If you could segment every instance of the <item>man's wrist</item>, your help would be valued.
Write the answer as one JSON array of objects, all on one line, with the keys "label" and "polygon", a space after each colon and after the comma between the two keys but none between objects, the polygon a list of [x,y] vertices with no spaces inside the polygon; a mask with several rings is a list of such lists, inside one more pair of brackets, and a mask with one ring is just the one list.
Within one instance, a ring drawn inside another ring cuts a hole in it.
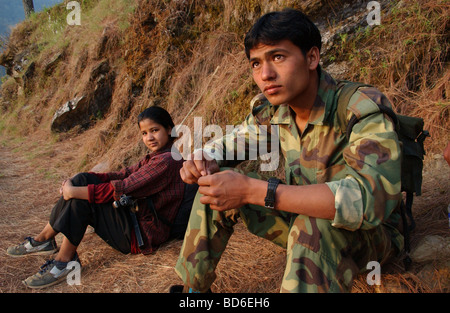
[{"label": "man's wrist", "polygon": [[267,181],[257,179],[253,178],[247,176],[246,180],[247,178],[248,183],[245,184],[246,187],[245,192],[245,203],[247,204],[251,204],[255,205],[264,206],[264,200],[266,193],[268,184]]}]

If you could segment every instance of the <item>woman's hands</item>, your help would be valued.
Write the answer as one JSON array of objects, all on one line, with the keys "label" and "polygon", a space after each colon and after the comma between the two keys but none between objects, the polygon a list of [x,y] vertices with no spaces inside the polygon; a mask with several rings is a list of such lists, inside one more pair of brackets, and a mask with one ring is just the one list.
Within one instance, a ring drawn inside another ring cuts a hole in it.
[{"label": "woman's hands", "polygon": [[71,189],[73,186],[73,185],[70,178],[65,180],[64,180],[60,188],[60,193],[62,197],[63,195],[64,200],[68,200],[72,198],[71,193]]},{"label": "woman's hands", "polygon": [[64,180],[60,188],[60,193],[66,201],[72,199],[80,199],[87,200],[89,199],[88,188],[87,186],[73,186],[71,179],[71,178]]}]

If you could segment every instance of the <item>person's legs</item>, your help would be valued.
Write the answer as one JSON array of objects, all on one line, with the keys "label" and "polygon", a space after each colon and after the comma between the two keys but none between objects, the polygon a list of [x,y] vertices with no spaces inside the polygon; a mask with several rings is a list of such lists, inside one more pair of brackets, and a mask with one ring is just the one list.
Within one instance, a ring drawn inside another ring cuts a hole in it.
[{"label": "person's legs", "polygon": [[64,237],[59,251],[56,257],[55,256],[55,260],[63,262],[70,262],[74,257],[76,253],[77,248],[78,247],[74,245],[65,237]]},{"label": "person's legs", "polygon": [[128,208],[119,208],[117,209],[113,208],[111,204],[103,204],[95,206],[94,213],[94,218],[90,224],[94,229],[96,234],[106,242],[110,246],[124,254],[127,254],[131,252],[131,241],[132,236],[131,234],[134,230],[129,210]]},{"label": "person's legs", "polygon": [[[50,219],[49,223],[54,232],[60,232],[65,236],[60,251],[61,255],[58,255],[57,259],[71,259],[70,256],[73,256],[85,233],[87,226],[91,225],[102,239],[114,248],[124,253],[129,253],[131,248],[131,224],[128,210],[123,208],[114,209],[111,203],[91,204],[87,200],[73,199],[66,201],[61,198],[53,210]],[[79,173],[72,180],[73,186],[86,186],[89,184],[97,184],[102,182],[96,176],[88,173]]]},{"label": "person's legs", "polygon": [[34,238],[35,242],[36,241],[42,242],[50,239],[55,237],[58,233],[59,232],[53,231],[55,230],[51,227],[50,223],[47,223],[43,230],[37,235]]},{"label": "person's legs", "polygon": [[[86,200],[75,199],[65,200],[61,197],[52,210],[48,224],[44,228],[35,238],[37,240],[47,240],[52,239],[57,233],[62,233],[64,236],[59,252],[54,259],[46,262],[38,273],[27,278],[23,283],[30,288],[41,288],[50,286],[65,280],[67,275],[72,271],[81,266],[76,250],[82,239],[88,225],[92,225],[96,230],[99,236],[115,248],[124,253],[130,252],[130,236],[128,214],[125,210],[115,210],[110,203],[102,204],[91,204]],[[72,180],[74,186],[85,186],[88,184],[101,182],[96,176],[85,173],[82,173],[75,176]],[[72,261],[78,262],[78,267],[71,267]]]},{"label": "person's legs", "polygon": [[287,254],[287,264],[280,292],[349,292],[353,281],[357,274],[366,271],[367,262],[374,261],[382,263],[395,253],[396,249],[393,245],[388,230],[382,226],[369,230],[350,231],[333,227],[330,220],[320,219],[299,215],[294,218],[289,234]]},{"label": "person's legs", "polygon": [[[292,214],[274,210],[270,210],[260,206],[248,205],[238,209],[221,212],[210,209],[209,205],[201,204],[199,200],[201,194],[197,193],[196,197],[193,204],[189,222],[184,239],[179,258],[175,267],[176,272],[183,281],[186,289],[190,288],[196,291],[207,292],[216,278],[215,269],[222,255],[233,232],[233,226],[237,223],[237,219],[241,217],[243,222],[252,233],[261,237],[269,240],[282,247],[286,248],[290,218]],[[254,177],[254,172],[248,175]]]},{"label": "person's legs", "polygon": [[185,287],[191,288],[196,291],[203,292],[207,292],[216,278],[215,269],[228,242],[233,232],[233,227],[236,222],[234,212],[220,212],[210,209],[209,205],[204,205],[200,203],[199,199],[201,195],[197,193],[192,209],[188,225],[179,257],[175,269],[177,273],[184,282]]},{"label": "person's legs", "polygon": [[[60,248],[55,260],[64,262],[68,262],[73,259],[76,252],[77,246],[73,245],[66,237],[64,237]],[[43,242],[53,238],[58,234],[51,226],[49,222],[47,224],[41,232],[41,233],[34,237],[34,241]]]},{"label": "person's legs", "polygon": [[[61,196],[60,198],[52,210],[49,220],[49,224],[54,233],[62,233],[74,246],[78,246],[82,239],[88,225],[92,222],[94,213],[94,205],[90,204],[87,200],[75,199],[64,200]],[[73,186],[86,186],[89,184],[97,184],[102,182],[96,176],[88,173],[80,173],[71,178]],[[51,230],[47,230],[46,233],[44,228],[44,232],[43,236],[51,234]]]},{"label": "person's legs", "polygon": [[338,292],[349,291],[356,274],[366,271],[367,262],[376,261],[381,264],[398,252],[392,243],[389,230],[383,225],[370,230],[350,231],[333,227],[331,220],[320,219],[274,210],[270,210],[260,206],[248,205],[236,210],[220,212],[211,209],[206,205],[201,204],[199,200],[200,194],[197,194],[193,207],[180,255],[175,268],[177,273],[187,287],[197,291],[204,292],[208,290],[216,278],[215,269],[232,233],[238,214],[250,232],[287,249],[287,263],[280,292]]}]

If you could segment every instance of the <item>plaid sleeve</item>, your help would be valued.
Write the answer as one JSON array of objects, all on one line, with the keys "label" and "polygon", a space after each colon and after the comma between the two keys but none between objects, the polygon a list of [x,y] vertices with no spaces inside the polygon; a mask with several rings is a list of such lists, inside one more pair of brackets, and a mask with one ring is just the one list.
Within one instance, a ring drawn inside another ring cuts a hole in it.
[{"label": "plaid sleeve", "polygon": [[88,199],[89,203],[105,203],[111,201],[113,197],[113,193],[114,191],[113,186],[109,183],[103,183],[99,184],[89,184],[88,187],[88,195],[89,195]]},{"label": "plaid sleeve", "polygon": [[128,174],[124,179],[111,180],[111,183],[114,189],[114,199],[118,200],[122,194],[124,194],[138,198],[141,197],[145,197],[163,190],[170,181],[169,177],[166,174],[168,168],[173,161],[169,152],[163,154],[157,155],[149,159],[148,162],[140,162],[140,167],[134,167],[130,169],[134,170]]}]

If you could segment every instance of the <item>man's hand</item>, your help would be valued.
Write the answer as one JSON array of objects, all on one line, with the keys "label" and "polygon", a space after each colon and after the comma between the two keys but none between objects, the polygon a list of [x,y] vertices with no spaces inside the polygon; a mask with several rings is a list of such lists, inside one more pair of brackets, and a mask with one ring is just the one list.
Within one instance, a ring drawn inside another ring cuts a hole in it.
[{"label": "man's hand", "polygon": [[204,156],[203,151],[199,150],[194,154],[191,155],[190,160],[186,160],[183,164],[183,166],[180,170],[180,175],[182,179],[185,183],[192,184],[197,183],[199,178],[203,176],[210,175],[219,172],[219,166],[215,160],[209,160]]},{"label": "man's hand", "polygon": [[199,189],[198,191],[203,195],[200,199],[201,204],[209,204],[211,209],[222,211],[238,208],[248,203],[248,188],[251,179],[245,175],[237,173],[233,171],[224,171],[211,175],[203,176],[198,179]]}]

